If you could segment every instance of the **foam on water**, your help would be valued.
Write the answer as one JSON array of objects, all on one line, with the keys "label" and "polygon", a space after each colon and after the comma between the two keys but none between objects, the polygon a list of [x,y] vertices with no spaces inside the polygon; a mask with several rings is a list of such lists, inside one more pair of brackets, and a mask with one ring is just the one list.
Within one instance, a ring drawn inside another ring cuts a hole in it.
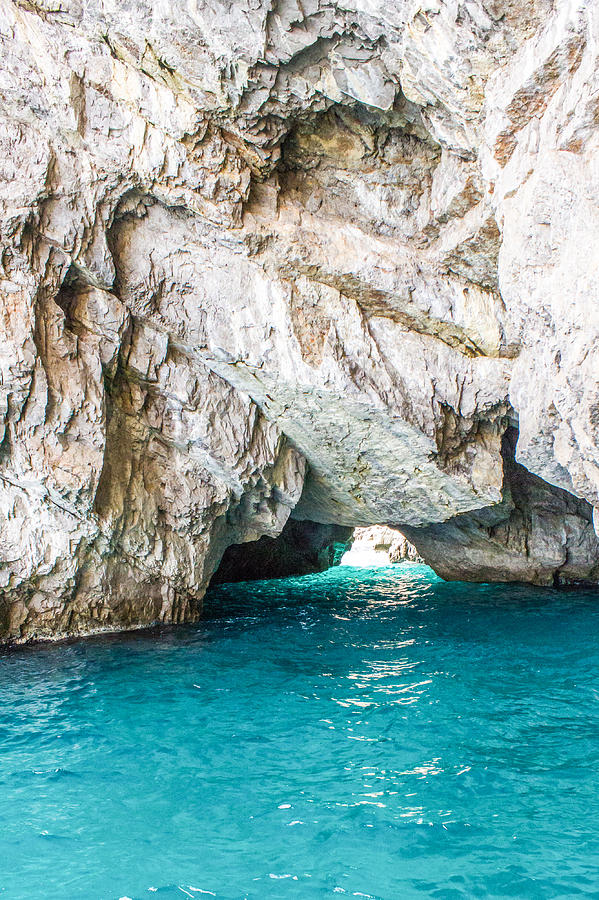
[{"label": "foam on water", "polygon": [[405,565],[368,571],[347,567],[309,578],[220,587],[207,599],[205,619],[200,625],[7,652],[0,657],[0,896],[8,898],[216,898],[419,897],[568,897],[598,893],[599,883],[599,597],[596,592],[557,592],[511,586],[444,584],[423,566]]}]

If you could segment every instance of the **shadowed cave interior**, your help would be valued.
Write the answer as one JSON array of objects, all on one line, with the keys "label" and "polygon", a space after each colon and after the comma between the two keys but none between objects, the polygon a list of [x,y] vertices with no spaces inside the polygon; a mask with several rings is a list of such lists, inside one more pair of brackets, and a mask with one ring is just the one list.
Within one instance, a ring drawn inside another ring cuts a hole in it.
[{"label": "shadowed cave interior", "polygon": [[[501,503],[451,518],[445,522],[421,528],[398,523],[385,523],[402,534],[417,550],[423,560],[445,579],[478,582],[500,582],[519,581],[548,586],[593,584],[599,576],[599,559],[594,549],[596,545],[591,506],[586,502],[532,474],[515,460],[518,429],[510,425],[504,433],[502,444],[504,475]],[[339,564],[344,552],[351,546],[353,527],[295,519],[292,515],[277,538],[265,536],[256,541],[231,545],[225,552],[210,584],[258,580],[314,573]]]}]

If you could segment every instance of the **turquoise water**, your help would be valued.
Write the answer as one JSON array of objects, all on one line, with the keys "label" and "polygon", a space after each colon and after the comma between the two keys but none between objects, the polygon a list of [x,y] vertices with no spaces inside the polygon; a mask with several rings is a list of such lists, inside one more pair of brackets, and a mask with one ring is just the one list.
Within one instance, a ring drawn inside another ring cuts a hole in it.
[{"label": "turquoise water", "polygon": [[599,594],[590,592],[555,592],[521,587],[444,584],[425,567],[407,565],[375,570],[341,568],[315,577],[218,588],[208,600],[205,620],[199,625],[7,652],[0,659],[0,896],[8,898],[159,898],[281,898],[540,897],[599,896]]}]

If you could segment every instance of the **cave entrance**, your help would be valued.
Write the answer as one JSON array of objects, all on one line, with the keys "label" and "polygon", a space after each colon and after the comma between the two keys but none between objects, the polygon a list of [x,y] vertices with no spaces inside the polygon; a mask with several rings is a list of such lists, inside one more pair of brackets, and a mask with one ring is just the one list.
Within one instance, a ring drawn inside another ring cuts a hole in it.
[{"label": "cave entrance", "polygon": [[383,525],[374,525],[355,528],[351,545],[341,558],[340,565],[364,568],[383,567],[406,561],[423,563],[416,549],[399,530]]},{"label": "cave entrance", "polygon": [[415,547],[397,530],[381,525],[354,528],[347,526],[325,524],[290,518],[278,537],[263,536],[259,540],[232,545],[225,551],[220,564],[211,581],[211,585],[298,576],[317,573],[338,565],[366,568],[387,566],[403,561],[422,562]]},{"label": "cave entrance", "polygon": [[278,537],[263,536],[259,540],[228,546],[211,581],[211,587],[218,584],[288,577],[324,571],[330,567],[338,564],[351,543],[353,528],[345,526],[329,525],[290,518]]}]

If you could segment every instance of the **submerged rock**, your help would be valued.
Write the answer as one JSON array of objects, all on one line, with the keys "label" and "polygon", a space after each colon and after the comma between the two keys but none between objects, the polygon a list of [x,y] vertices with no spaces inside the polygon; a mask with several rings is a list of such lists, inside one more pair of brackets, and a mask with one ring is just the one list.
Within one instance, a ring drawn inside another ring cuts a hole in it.
[{"label": "submerged rock", "polygon": [[[133,0],[116,5],[0,0],[2,48],[0,154],[0,520],[0,639],[23,639],[197,618],[204,592],[227,546],[279,535],[290,515],[327,526],[398,525],[445,577],[596,581],[597,539],[589,525],[599,501],[599,313],[594,253],[599,235],[598,16],[586,0],[494,0],[329,4],[231,4],[202,0],[187,7]],[[506,430],[518,427],[520,436],[513,455],[501,455]]]}]

